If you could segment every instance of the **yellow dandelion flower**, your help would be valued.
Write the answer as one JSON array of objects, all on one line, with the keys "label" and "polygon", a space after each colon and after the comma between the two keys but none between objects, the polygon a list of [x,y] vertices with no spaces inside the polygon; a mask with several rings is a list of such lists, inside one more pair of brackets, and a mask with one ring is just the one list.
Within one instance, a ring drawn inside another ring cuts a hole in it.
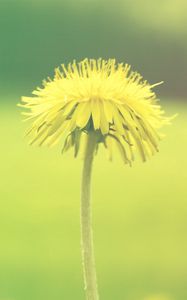
[{"label": "yellow dandelion flower", "polygon": [[129,65],[121,63],[117,64],[115,59],[103,60],[86,59],[78,63],[74,62],[66,67],[62,64],[61,69],[56,69],[54,78],[43,82],[43,87],[33,91],[33,97],[23,97],[21,106],[30,110],[23,113],[30,119],[34,118],[33,123],[27,134],[31,137],[31,144],[45,145],[52,146],[56,144],[62,139],[64,141],[63,150],[64,152],[73,146],[76,157],[82,146],[85,153],[82,179],[81,198],[81,234],[82,256],[86,298],[88,300],[99,300],[93,246],[91,219],[90,187],[92,166],[93,158],[99,145],[102,144],[108,149],[112,159],[113,147],[117,146],[125,163],[131,164],[134,159],[134,153],[137,149],[144,162],[148,157],[158,151],[158,143],[161,137],[157,130],[169,120],[164,116],[164,112],[158,104],[155,93],[151,89],[159,84],[149,85],[137,72],[131,72]]},{"label": "yellow dandelion flower", "polygon": [[77,64],[75,61],[67,66],[63,65],[55,70],[55,75],[53,80],[49,79],[43,82],[43,87],[33,91],[33,97],[22,97],[23,107],[30,110],[24,113],[29,118],[35,119],[28,133],[31,138],[31,144],[45,145],[52,146],[56,144],[63,138],[64,141],[63,152],[74,146],[75,156],[78,154],[80,146],[85,143],[90,132],[95,132],[97,136],[97,146],[102,143],[109,151],[112,159],[112,150],[115,145],[117,146],[125,163],[131,163],[134,159],[134,151],[137,149],[144,162],[148,157],[158,151],[158,143],[160,139],[159,128],[168,121],[164,114],[152,89],[152,88],[161,83],[151,85],[142,79],[142,76],[135,72],[131,72],[129,64],[117,63],[114,59],[105,60],[85,59]]}]

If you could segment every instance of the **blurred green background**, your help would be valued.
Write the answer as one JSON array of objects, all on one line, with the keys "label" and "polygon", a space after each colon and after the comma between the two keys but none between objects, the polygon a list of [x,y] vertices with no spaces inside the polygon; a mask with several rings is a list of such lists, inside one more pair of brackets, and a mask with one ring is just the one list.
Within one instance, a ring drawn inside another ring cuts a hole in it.
[{"label": "blurred green background", "polygon": [[187,188],[187,162],[186,158],[187,140],[187,114],[186,91],[187,65],[187,20],[186,16],[187,4],[186,0],[142,0],[136,1],[112,0],[60,0],[0,0],[0,120],[1,148],[0,152],[1,168],[0,193],[1,204],[0,215],[0,300],[19,300],[84,299],[80,253],[79,211],[80,178],[82,163],[81,159],[74,160],[71,152],[62,157],[60,153],[61,145],[52,150],[29,147],[23,137],[27,124],[21,122],[20,112],[16,105],[22,95],[30,95],[31,91],[46,77],[53,74],[53,69],[61,63],[86,57],[114,57],[119,61],[128,62],[151,83],[165,80],[164,84],[156,89],[168,116],[178,112],[179,116],[164,131],[167,136],[160,146],[160,153],[144,165],[137,159],[133,168],[125,167],[117,157],[112,164],[108,162],[104,150],[100,151],[94,165],[93,202],[95,247],[101,300],[187,300]]}]

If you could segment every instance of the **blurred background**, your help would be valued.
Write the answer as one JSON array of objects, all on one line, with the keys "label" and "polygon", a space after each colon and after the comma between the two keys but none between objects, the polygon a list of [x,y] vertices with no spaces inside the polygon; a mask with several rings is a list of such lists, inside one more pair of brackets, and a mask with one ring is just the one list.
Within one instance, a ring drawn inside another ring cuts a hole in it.
[{"label": "blurred background", "polygon": [[187,208],[186,201],[187,161],[186,157],[187,141],[187,114],[186,91],[187,67],[187,0],[114,0],[0,0],[0,125],[1,146],[0,151],[1,169],[0,192],[0,300],[19,300],[84,299],[80,252],[79,215],[80,178],[82,163],[81,159],[74,160],[71,153],[60,156],[61,145],[51,150],[29,147],[23,137],[25,128],[29,125],[21,122],[20,110],[16,106],[22,95],[29,96],[36,86],[40,86],[43,79],[53,75],[54,68],[63,63],[84,58],[115,58],[120,62],[128,62],[152,84],[164,80],[164,84],[155,89],[168,116],[179,113],[172,125],[163,129],[167,136],[160,145],[160,153],[144,165],[137,159],[132,169],[123,165],[117,157],[112,164],[108,162],[104,150],[100,151],[94,165],[93,200],[94,232],[99,285],[102,300],[187,300]]}]

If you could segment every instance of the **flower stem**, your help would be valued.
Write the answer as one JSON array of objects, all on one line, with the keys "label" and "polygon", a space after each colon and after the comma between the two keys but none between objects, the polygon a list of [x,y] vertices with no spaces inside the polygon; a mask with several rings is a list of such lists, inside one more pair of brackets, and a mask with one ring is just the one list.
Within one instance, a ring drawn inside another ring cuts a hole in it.
[{"label": "flower stem", "polygon": [[86,148],[83,168],[82,179],[81,202],[81,240],[82,254],[82,258],[84,277],[85,290],[86,296],[86,300],[99,300],[97,288],[97,283],[94,254],[93,243],[92,221],[91,210],[90,188],[91,182],[91,175],[94,153],[96,145],[96,140],[97,136],[94,132],[90,132],[88,136],[87,144]]}]

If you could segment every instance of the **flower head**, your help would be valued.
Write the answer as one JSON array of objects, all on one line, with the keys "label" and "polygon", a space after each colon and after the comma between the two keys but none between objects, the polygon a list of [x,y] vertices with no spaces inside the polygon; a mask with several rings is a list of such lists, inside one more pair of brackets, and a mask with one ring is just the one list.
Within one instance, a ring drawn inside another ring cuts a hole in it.
[{"label": "flower head", "polygon": [[78,63],[75,61],[67,66],[63,65],[59,68],[55,69],[55,74],[53,80],[49,79],[43,82],[43,87],[33,91],[33,97],[22,97],[23,107],[30,110],[24,113],[29,119],[34,118],[33,123],[28,133],[31,138],[31,144],[46,145],[51,146],[57,143],[63,138],[64,142],[63,150],[65,151],[74,146],[76,156],[80,147],[84,142],[91,131],[96,133],[97,137],[97,146],[101,143],[108,149],[111,157],[113,152],[113,147],[117,146],[125,162],[130,164],[134,158],[134,150],[138,150],[143,161],[149,156],[158,150],[158,142],[160,139],[160,135],[157,131],[160,127],[168,121],[157,102],[156,95],[151,89],[158,84],[151,85],[144,81],[138,73],[130,71],[130,66],[122,63],[117,64],[115,59],[104,60],[86,59]]}]

